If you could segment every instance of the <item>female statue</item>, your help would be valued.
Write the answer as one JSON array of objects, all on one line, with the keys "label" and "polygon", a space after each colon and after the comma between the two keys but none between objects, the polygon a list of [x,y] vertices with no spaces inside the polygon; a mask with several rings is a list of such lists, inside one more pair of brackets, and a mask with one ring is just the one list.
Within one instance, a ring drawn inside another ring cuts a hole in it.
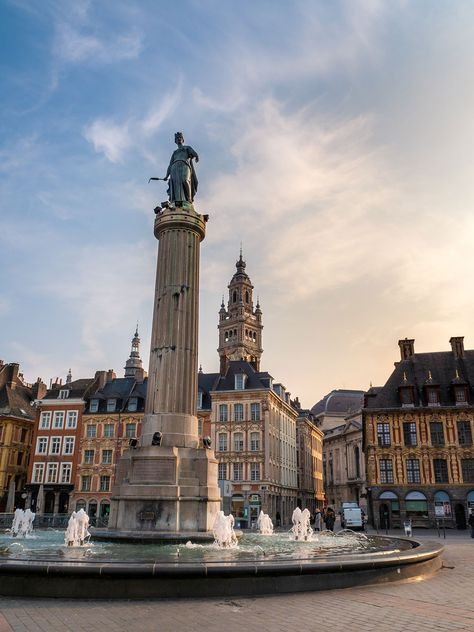
[{"label": "female statue", "polygon": [[180,132],[175,133],[175,142],[178,147],[173,153],[166,173],[165,180],[168,180],[168,193],[170,202],[193,202],[197,189],[198,183],[193,164],[193,160],[199,161],[198,155],[193,148],[184,144],[184,135]]}]

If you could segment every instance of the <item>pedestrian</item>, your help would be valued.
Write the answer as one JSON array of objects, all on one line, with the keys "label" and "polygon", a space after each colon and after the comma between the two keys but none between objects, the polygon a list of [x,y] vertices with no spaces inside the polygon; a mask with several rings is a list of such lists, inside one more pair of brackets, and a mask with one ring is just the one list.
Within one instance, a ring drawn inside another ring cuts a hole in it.
[{"label": "pedestrian", "polygon": [[468,518],[468,525],[470,526],[471,534],[471,538],[474,538],[474,509],[470,509],[470,514]]},{"label": "pedestrian", "polygon": [[325,521],[326,529],[330,531],[334,531],[335,518],[336,518],[334,510],[330,507],[328,507],[326,511],[325,517]]},{"label": "pedestrian", "polygon": [[316,508],[314,516],[314,530],[316,531],[320,531],[321,529],[321,513],[319,509],[317,508]]}]

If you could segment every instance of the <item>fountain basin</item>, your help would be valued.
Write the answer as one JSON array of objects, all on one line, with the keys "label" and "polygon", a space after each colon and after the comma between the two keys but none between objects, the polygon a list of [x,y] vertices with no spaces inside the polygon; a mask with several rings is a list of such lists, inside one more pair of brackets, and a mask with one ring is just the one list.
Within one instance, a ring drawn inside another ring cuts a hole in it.
[{"label": "fountain basin", "polygon": [[[183,550],[180,559],[157,555],[152,559],[147,555],[140,559],[140,545],[129,545],[127,553],[128,560],[90,559],[86,549],[69,549],[65,560],[66,553],[54,551],[54,555],[39,553],[39,557],[25,559],[12,553],[0,555],[0,594],[10,596],[81,598],[166,598],[252,595],[312,591],[410,579],[420,579],[436,572],[441,566],[442,546],[435,542],[419,542],[406,538],[396,538],[378,536],[377,541],[384,548],[363,553],[319,553],[310,556],[309,549],[316,543],[297,543],[289,557],[274,555],[270,559],[254,550],[252,560],[249,552],[225,551],[204,548],[204,556],[196,545],[188,551]],[[120,553],[123,545],[114,545]],[[75,550],[79,559],[73,559]],[[261,537],[264,547],[266,538]]]}]

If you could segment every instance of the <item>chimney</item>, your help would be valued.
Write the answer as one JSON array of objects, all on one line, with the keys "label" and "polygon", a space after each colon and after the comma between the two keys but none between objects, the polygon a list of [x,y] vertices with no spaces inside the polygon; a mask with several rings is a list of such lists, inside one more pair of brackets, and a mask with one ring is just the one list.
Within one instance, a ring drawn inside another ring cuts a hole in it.
[{"label": "chimney", "polygon": [[39,399],[37,400],[43,399],[46,394],[47,390],[46,384],[42,382],[41,378],[38,377],[36,382],[33,386],[32,388],[32,392],[34,397],[34,399]]},{"label": "chimney", "polygon": [[107,371],[106,381],[109,382],[114,381],[112,380],[116,379],[116,375],[112,368]]},{"label": "chimney", "polygon": [[414,355],[414,339],[409,339],[405,338],[404,340],[399,340],[398,342],[399,348],[400,346],[401,360],[403,361],[408,359]]},{"label": "chimney", "polygon": [[95,375],[96,389],[99,390],[103,388],[107,380],[107,372],[105,371],[96,371]]},{"label": "chimney", "polygon": [[451,347],[453,354],[456,359],[463,358],[464,356],[464,345],[463,343],[464,337],[462,336],[458,337],[451,337],[449,341],[451,345]]},{"label": "chimney", "polygon": [[19,379],[19,364],[17,363],[10,363],[9,366],[9,377],[8,386],[12,389],[16,387],[17,382]]}]

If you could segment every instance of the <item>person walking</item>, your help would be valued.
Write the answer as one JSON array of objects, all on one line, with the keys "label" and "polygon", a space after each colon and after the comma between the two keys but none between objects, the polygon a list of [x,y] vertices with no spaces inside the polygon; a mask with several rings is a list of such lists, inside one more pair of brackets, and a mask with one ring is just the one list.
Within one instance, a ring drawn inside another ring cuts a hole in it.
[{"label": "person walking", "polygon": [[471,538],[474,538],[474,511],[472,508],[470,511],[470,514],[468,518],[468,525],[470,526],[471,534]]},{"label": "person walking", "polygon": [[321,513],[319,509],[317,508],[316,508],[314,516],[314,530],[316,531],[320,531],[321,529]]},{"label": "person walking", "polygon": [[325,521],[326,529],[332,531],[334,531],[335,518],[336,518],[334,510],[330,507],[328,507],[326,511],[325,517]]}]

